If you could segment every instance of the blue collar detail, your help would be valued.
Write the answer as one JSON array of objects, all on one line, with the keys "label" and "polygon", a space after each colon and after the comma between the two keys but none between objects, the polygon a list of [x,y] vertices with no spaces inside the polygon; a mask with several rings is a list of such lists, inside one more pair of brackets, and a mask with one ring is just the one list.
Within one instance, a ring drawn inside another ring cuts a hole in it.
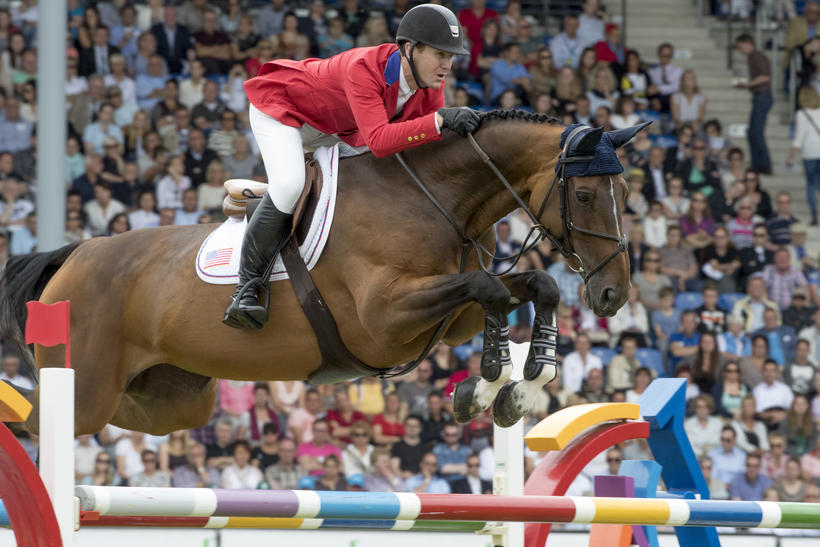
[{"label": "blue collar detail", "polygon": [[399,80],[401,65],[401,55],[398,49],[388,58],[384,72],[385,82],[388,87],[394,84]]}]

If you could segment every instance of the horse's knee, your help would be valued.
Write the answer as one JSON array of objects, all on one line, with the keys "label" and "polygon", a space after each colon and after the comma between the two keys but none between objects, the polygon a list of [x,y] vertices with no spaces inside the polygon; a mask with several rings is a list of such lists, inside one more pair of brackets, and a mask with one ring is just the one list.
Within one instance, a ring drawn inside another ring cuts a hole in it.
[{"label": "horse's knee", "polygon": [[528,280],[528,284],[533,294],[533,303],[538,308],[546,307],[553,308],[557,306],[560,300],[560,290],[556,282],[547,272],[539,270],[535,270],[532,277]]},{"label": "horse's knee", "polygon": [[504,313],[510,302],[511,295],[510,291],[499,278],[488,274],[482,271],[478,271],[474,273],[474,283],[471,284],[474,299],[484,307],[487,311]]}]

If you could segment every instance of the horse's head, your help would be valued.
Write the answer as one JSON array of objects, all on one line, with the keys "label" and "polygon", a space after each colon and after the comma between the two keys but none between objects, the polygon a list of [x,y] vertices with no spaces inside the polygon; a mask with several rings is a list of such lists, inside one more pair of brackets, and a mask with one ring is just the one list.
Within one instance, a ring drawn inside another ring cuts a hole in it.
[{"label": "horse's head", "polygon": [[561,153],[555,168],[555,177],[542,178],[539,185],[531,194],[531,205],[541,210],[540,221],[548,229],[554,244],[565,257],[568,266],[582,276],[586,284],[585,300],[592,310],[600,316],[612,316],[627,301],[630,285],[630,272],[626,237],[621,227],[621,218],[628,191],[615,150],[629,140],[649,123],[610,132],[577,124],[566,127],[561,136]]}]

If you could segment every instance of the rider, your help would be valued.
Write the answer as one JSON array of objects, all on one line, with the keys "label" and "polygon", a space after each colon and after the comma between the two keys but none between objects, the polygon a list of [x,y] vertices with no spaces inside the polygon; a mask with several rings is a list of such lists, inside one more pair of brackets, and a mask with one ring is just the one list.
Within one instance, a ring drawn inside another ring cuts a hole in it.
[{"label": "rider", "polygon": [[250,220],[243,241],[237,290],[223,320],[225,324],[237,328],[259,329],[268,319],[267,303],[259,303],[259,291],[266,268],[281,249],[291,229],[293,211],[305,183],[303,152],[340,141],[341,155],[350,155],[368,150],[381,157],[441,139],[441,128],[450,128],[463,136],[476,129],[479,123],[478,113],[466,108],[444,108],[443,80],[451,68],[453,55],[469,53],[463,42],[463,30],[454,14],[440,5],[424,4],[407,11],[398,28],[396,43],[349,50],[327,59],[308,59],[304,61],[276,60],[263,65],[258,76],[245,82],[245,89],[251,104],[249,110],[250,125],[261,151],[269,182],[268,189]]}]

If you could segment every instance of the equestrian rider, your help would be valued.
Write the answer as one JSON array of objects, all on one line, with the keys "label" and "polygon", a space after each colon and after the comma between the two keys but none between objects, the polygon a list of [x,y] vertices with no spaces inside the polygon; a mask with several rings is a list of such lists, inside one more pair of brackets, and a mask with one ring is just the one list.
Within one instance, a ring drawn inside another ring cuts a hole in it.
[{"label": "equestrian rider", "polygon": [[260,329],[268,318],[267,302],[259,303],[259,291],[266,268],[281,249],[291,230],[292,214],[305,184],[304,152],[340,141],[340,155],[351,155],[369,150],[378,158],[441,139],[441,128],[448,128],[464,136],[479,125],[478,113],[466,108],[444,108],[443,80],[451,68],[453,55],[469,54],[463,43],[463,30],[454,14],[440,5],[424,4],[407,11],[398,28],[396,43],[349,50],[327,59],[309,59],[302,61],[278,60],[267,63],[260,69],[258,76],[244,83],[250,103],[249,116],[251,128],[261,151],[269,182],[268,190],[250,220],[243,241],[237,290],[223,320],[225,324],[237,328]]}]

